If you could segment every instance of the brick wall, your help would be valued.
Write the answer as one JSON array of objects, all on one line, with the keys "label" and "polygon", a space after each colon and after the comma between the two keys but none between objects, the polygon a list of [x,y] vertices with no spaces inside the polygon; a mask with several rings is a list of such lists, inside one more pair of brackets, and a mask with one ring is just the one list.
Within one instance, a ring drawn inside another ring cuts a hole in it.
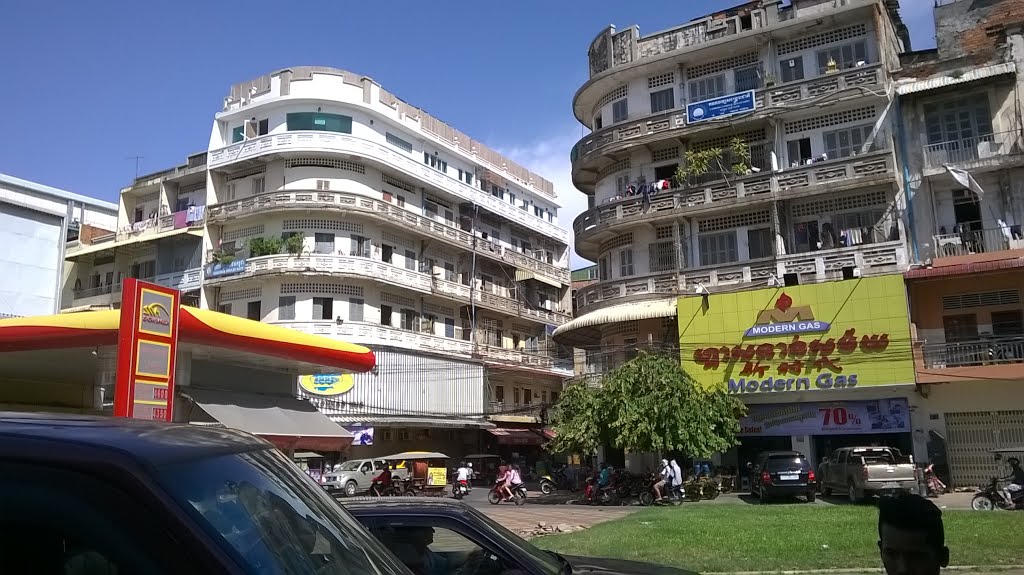
[{"label": "brick wall", "polygon": [[106,236],[114,232],[111,230],[107,230],[85,224],[80,226],[79,237],[79,241],[84,245],[91,244],[96,237]]},{"label": "brick wall", "polygon": [[935,8],[936,31],[937,45],[940,58],[946,60],[964,57],[972,64],[982,64],[997,58],[1002,52],[1000,45],[1004,39],[1003,29],[1024,24],[1024,0],[973,0],[956,2]]}]

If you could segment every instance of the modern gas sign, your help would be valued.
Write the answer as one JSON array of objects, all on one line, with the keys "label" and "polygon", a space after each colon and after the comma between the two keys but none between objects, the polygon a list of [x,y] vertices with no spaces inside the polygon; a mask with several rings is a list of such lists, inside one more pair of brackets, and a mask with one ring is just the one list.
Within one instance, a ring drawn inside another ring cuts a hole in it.
[{"label": "modern gas sign", "polygon": [[733,394],[767,393],[809,390],[834,390],[862,386],[913,384],[915,380],[905,286],[901,275],[889,275],[816,284],[680,298],[678,304],[679,338],[682,365],[687,372],[707,387],[724,386]]}]

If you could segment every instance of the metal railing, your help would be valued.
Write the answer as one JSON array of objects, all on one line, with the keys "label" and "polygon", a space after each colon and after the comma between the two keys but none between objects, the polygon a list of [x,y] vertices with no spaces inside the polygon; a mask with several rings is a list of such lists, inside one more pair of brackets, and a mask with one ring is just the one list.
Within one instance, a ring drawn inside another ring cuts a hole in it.
[{"label": "metal railing", "polygon": [[967,341],[930,343],[923,344],[922,351],[925,369],[934,369],[1024,363],[1024,334],[1020,335],[985,337]]},{"label": "metal railing", "polygon": [[976,230],[966,230],[958,233],[946,234],[941,234],[933,236],[936,258],[989,253],[1014,249],[1024,248],[1024,238],[1019,230],[1015,230],[1008,227]]},{"label": "metal railing", "polygon": [[940,168],[947,164],[954,164],[971,162],[1021,152],[1020,141],[1021,137],[1019,131],[1007,131],[954,140],[928,145],[923,148],[925,163],[927,167]]}]

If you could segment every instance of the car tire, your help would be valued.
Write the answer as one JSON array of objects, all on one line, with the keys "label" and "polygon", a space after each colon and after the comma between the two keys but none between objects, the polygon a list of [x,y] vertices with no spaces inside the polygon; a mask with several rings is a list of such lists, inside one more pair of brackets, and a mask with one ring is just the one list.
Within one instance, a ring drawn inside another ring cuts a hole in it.
[{"label": "car tire", "polygon": [[825,497],[830,497],[832,494],[832,489],[826,484],[825,484],[821,486],[821,494]]},{"label": "car tire", "polygon": [[767,503],[767,498],[764,492],[763,488],[759,490],[758,495],[758,500],[759,504],[763,505]]},{"label": "car tire", "polygon": [[354,497],[357,493],[358,489],[355,481],[350,481],[344,485],[344,495],[347,497]]},{"label": "car tire", "polygon": [[807,494],[806,498],[808,503],[814,503],[816,500],[816,493],[813,491],[809,491]]},{"label": "car tire", "polygon": [[852,504],[856,504],[860,503],[860,499],[857,494],[855,486],[853,482],[849,480],[847,487],[847,495],[848,501]]}]

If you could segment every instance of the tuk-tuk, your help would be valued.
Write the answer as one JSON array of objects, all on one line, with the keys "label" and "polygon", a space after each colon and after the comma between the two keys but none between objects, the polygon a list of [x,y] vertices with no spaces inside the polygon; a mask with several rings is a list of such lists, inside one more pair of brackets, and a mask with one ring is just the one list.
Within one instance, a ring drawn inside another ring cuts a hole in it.
[{"label": "tuk-tuk", "polygon": [[482,454],[472,454],[464,457],[463,460],[472,465],[472,471],[471,480],[479,485],[493,485],[496,481],[498,463],[500,459],[498,455]]},{"label": "tuk-tuk", "polygon": [[413,451],[400,453],[381,458],[393,466],[393,478],[401,480],[404,484],[403,494],[407,495],[440,496],[444,494],[447,483],[447,465],[448,455],[436,452]]}]

